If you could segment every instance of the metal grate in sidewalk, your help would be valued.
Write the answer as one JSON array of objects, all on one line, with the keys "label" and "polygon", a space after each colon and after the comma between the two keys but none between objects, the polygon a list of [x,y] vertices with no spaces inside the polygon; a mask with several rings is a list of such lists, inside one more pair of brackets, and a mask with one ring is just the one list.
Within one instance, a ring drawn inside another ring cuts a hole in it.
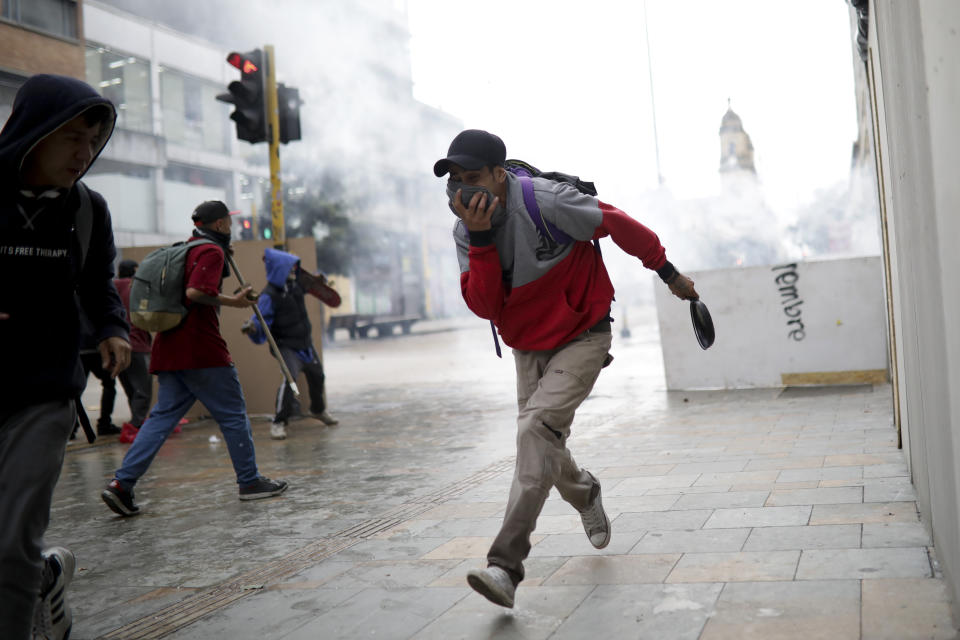
[{"label": "metal grate in sidewalk", "polygon": [[393,508],[379,516],[359,523],[332,536],[309,544],[302,548],[235,578],[229,582],[210,588],[101,636],[102,640],[153,640],[162,638],[183,628],[203,617],[225,607],[235,601],[255,593],[364,540],[414,518],[442,503],[461,495],[479,484],[513,468],[514,458],[510,458],[496,462],[463,479],[434,492]]}]

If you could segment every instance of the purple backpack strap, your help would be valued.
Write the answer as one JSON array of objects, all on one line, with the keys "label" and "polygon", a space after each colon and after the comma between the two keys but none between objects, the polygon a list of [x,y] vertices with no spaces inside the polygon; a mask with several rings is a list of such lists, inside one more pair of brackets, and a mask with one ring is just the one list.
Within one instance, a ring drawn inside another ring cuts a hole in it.
[{"label": "purple backpack strap", "polygon": [[574,241],[573,239],[548,221],[543,218],[538,204],[535,198],[534,188],[533,183],[531,178],[524,175],[517,175],[521,185],[525,206],[531,219],[542,236],[551,239],[560,244],[568,244]]}]

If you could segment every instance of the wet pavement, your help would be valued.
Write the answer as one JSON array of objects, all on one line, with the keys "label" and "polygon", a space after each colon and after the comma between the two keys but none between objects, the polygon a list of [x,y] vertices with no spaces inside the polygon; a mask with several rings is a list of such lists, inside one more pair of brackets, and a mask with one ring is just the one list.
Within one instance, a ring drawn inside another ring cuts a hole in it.
[{"label": "wet pavement", "polygon": [[[324,351],[329,406],[341,425],[329,428],[310,418],[291,423],[286,441],[271,441],[267,416],[254,416],[253,429],[261,473],[290,481],[291,488],[279,498],[241,503],[223,441],[211,420],[190,424],[167,442],[136,489],[142,516],[117,518],[98,497],[127,448],[115,441],[70,445],[55,500],[46,543],[67,546],[77,555],[78,572],[68,592],[75,614],[73,638],[277,639],[324,638],[639,638],[712,640],[754,638],[955,638],[947,592],[895,438],[889,386],[808,391],[666,392],[653,315],[631,310],[633,337],[614,336],[614,363],[606,369],[574,423],[570,447],[579,463],[598,475],[614,532],[610,546],[599,552],[589,545],[577,514],[553,492],[542,513],[514,610],[494,606],[466,586],[465,572],[479,566],[499,526],[512,474],[516,406],[512,357],[496,359],[488,324],[474,318],[418,324],[410,336],[337,342]],[[88,406],[97,404],[95,383],[84,397]],[[114,422],[127,413],[121,393]]]}]

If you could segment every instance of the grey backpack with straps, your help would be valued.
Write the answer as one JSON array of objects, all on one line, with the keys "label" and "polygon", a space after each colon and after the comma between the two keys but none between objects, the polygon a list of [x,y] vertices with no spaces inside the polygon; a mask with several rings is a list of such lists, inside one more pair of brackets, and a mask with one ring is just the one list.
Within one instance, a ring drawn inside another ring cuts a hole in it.
[{"label": "grey backpack with straps", "polygon": [[130,321],[134,326],[152,332],[161,332],[174,328],[180,323],[189,311],[183,303],[186,255],[192,248],[204,244],[215,244],[212,240],[200,239],[193,242],[180,242],[153,251],[142,260],[133,277],[130,290]]}]

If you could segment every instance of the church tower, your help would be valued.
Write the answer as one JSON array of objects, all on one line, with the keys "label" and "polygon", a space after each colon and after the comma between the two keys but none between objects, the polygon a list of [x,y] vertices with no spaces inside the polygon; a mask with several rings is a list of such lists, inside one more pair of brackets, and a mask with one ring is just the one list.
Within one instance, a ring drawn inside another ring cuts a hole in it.
[{"label": "church tower", "polygon": [[743,128],[741,118],[731,109],[728,99],[728,109],[723,117],[719,131],[721,150],[721,154],[719,170],[724,180],[728,174],[741,175],[745,173],[756,175],[753,156],[753,147],[750,137]]}]

